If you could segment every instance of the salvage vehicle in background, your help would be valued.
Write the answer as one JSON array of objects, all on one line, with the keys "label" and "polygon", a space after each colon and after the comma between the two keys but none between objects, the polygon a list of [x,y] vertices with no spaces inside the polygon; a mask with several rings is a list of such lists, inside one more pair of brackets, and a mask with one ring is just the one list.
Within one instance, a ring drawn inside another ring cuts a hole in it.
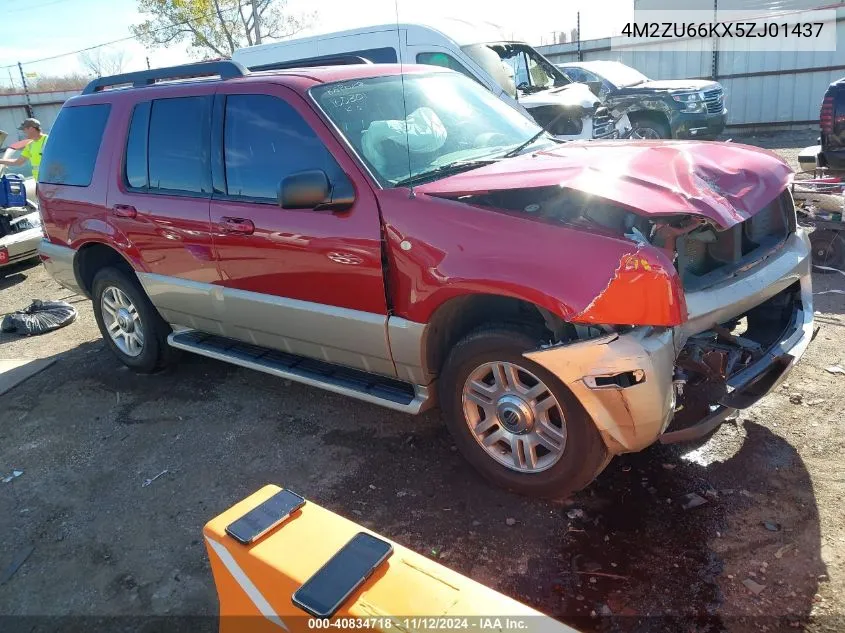
[{"label": "salvage vehicle in background", "polygon": [[820,113],[820,123],[821,133],[819,141],[820,142],[819,167],[823,167],[830,173],[834,172],[838,175],[845,176],[845,76],[837,81],[830,84],[823,98]]},{"label": "salvage vehicle in background", "polygon": [[633,68],[616,61],[583,61],[558,64],[558,68],[571,80],[599,86],[598,95],[606,106],[617,116],[625,113],[629,117],[632,128],[631,138],[649,139],[688,138],[714,139],[721,134],[725,126],[727,112],[722,85],[714,81],[685,79],[679,80],[652,80]]},{"label": "salvage vehicle in background", "polygon": [[[11,169],[20,178],[8,183],[2,177],[11,170],[4,165],[0,165],[0,275],[4,274],[3,269],[20,262],[35,258],[42,238],[41,223],[35,200],[35,185],[29,163]],[[31,141],[25,140],[10,144],[4,151],[2,158],[13,158]],[[13,204],[8,204],[6,188],[15,186],[16,199]],[[6,138],[2,138],[0,144],[1,146]]]},{"label": "salvage vehicle in background", "polygon": [[265,70],[306,65],[313,66],[338,56],[356,56],[374,63],[409,62],[447,67],[474,80],[507,103],[529,116],[542,126],[551,126],[549,132],[562,139],[614,138],[622,130],[627,131],[627,118],[616,122],[587,86],[572,82],[549,61],[527,43],[507,40],[495,26],[451,19],[438,22],[437,27],[420,24],[387,24],[253,46],[236,50],[231,58],[252,70]]},{"label": "salvage vehicle in background", "polygon": [[429,66],[362,64],[254,74],[231,60],[101,78],[63,105],[41,163],[39,191],[46,233],[40,252],[47,270],[63,285],[92,298],[94,314],[107,346],[124,364],[142,373],[161,369],[182,349],[413,414],[439,404],[456,444],[468,461],[490,481],[524,494],[559,498],[590,483],[614,455],[706,435],[736,410],[750,406],[782,381],[811,341],[813,314],[808,239],[796,223],[787,164],[770,152],[737,144],[624,141],[560,142],[481,86],[457,73]]}]

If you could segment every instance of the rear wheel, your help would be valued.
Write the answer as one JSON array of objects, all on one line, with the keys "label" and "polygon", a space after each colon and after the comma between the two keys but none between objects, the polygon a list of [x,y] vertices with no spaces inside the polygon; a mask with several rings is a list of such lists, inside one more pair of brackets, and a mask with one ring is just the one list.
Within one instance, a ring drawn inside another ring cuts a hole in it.
[{"label": "rear wheel", "polygon": [[488,327],[472,333],[456,345],[450,354],[440,378],[440,398],[447,425],[463,455],[484,477],[507,489],[530,496],[564,498],[590,483],[606,464],[606,449],[594,425],[570,391],[549,371],[523,356],[523,352],[538,348],[538,338],[513,327]]},{"label": "rear wheel", "polygon": [[141,373],[151,373],[164,367],[175,358],[176,351],[167,344],[167,337],[171,330],[152,305],[137,280],[118,269],[109,267],[101,270],[95,275],[92,286],[93,307],[96,321],[106,343],[111,350],[124,364]]}]

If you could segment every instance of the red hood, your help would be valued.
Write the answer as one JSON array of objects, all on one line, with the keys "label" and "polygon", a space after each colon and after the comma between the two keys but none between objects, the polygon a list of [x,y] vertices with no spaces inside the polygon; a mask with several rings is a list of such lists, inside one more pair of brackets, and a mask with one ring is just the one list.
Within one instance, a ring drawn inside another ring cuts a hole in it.
[{"label": "red hood", "polygon": [[416,192],[449,198],[489,191],[552,186],[557,185],[602,197],[646,216],[694,214],[710,219],[723,229],[743,221],[766,206],[786,187],[793,175],[789,166],[775,154],[755,147],[732,143],[685,141],[581,141],[567,143],[555,148],[500,161],[496,163],[419,186]]}]

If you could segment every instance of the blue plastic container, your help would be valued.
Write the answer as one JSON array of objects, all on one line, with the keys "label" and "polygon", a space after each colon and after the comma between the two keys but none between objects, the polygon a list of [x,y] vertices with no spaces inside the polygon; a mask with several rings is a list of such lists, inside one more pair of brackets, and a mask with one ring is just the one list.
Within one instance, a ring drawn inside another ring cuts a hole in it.
[{"label": "blue plastic container", "polygon": [[26,204],[26,193],[23,176],[15,174],[0,176],[0,207],[24,207]]}]

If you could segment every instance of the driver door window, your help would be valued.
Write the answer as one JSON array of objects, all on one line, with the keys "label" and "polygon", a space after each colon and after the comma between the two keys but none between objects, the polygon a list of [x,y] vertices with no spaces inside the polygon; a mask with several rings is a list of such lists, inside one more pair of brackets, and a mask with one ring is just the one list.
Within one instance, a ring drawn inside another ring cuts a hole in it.
[{"label": "driver door window", "polygon": [[[527,61],[528,69],[528,73],[530,77],[530,85],[546,88],[554,86],[554,80],[538,62],[532,58],[528,58]],[[523,52],[521,56],[526,57]]]},{"label": "driver door window", "polygon": [[324,170],[332,180],[340,176],[339,168],[327,149],[306,122],[284,100],[268,95],[229,95],[226,99],[224,133],[224,153],[226,193],[230,196],[260,200],[275,204],[279,185],[283,178],[298,171],[316,169]]}]

